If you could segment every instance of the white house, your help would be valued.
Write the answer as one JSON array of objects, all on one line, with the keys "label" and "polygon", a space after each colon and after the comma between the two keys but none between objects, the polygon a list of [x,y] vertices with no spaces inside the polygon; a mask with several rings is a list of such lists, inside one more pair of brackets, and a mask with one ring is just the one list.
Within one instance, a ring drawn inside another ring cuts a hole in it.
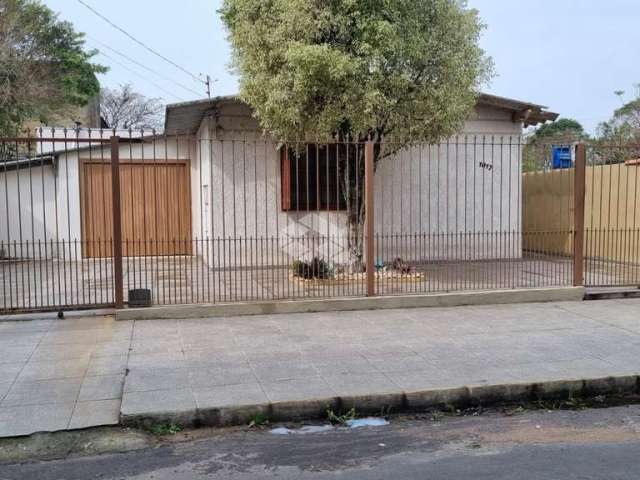
[{"label": "white house", "polygon": [[[263,265],[320,255],[337,264],[346,261],[348,221],[341,205],[337,163],[331,160],[331,146],[304,145],[304,174],[299,160],[287,159],[287,149],[262,132],[249,107],[233,95],[166,106],[165,135],[122,138],[119,148],[124,254],[131,256],[166,255],[200,255],[210,267]],[[415,261],[424,261],[425,250],[431,259],[520,257],[521,253],[521,139],[523,128],[557,118],[543,106],[489,95],[481,95],[474,114],[457,137],[436,146],[413,146],[381,160],[375,175],[375,229],[378,236],[377,256],[386,261],[398,256]],[[11,257],[43,257],[43,245],[49,245],[45,256],[98,258],[111,256],[111,172],[109,143],[77,144],[67,142],[40,154],[0,164],[0,196],[5,204],[0,211],[0,242]],[[107,140],[109,131],[98,134]]]}]

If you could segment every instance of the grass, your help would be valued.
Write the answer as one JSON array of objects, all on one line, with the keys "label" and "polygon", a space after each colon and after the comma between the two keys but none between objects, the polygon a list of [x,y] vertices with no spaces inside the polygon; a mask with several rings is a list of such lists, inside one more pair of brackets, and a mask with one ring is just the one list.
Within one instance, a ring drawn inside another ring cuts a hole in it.
[{"label": "grass", "polygon": [[251,428],[260,427],[265,426],[269,424],[269,420],[268,416],[262,413],[258,413],[254,415],[253,415],[250,420],[248,426]]},{"label": "grass", "polygon": [[167,422],[165,423],[161,423],[152,425],[149,429],[150,432],[155,435],[160,436],[175,435],[183,430],[182,426],[172,422]]},{"label": "grass", "polygon": [[355,408],[351,408],[351,409],[345,412],[341,412],[335,413],[331,408],[327,408],[327,418],[332,425],[344,425],[348,422],[357,418],[357,413]]}]

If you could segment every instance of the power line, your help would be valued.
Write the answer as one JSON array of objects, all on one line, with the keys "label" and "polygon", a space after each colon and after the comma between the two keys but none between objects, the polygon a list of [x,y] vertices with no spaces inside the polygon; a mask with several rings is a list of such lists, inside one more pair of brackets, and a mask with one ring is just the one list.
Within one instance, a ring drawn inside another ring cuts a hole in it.
[{"label": "power line", "polygon": [[138,44],[147,50],[170,64],[193,78],[196,82],[205,83],[200,78],[186,69],[158,52],[133,36],[125,30],[114,23],[106,17],[82,0],[77,0],[77,1],[103,20]]},{"label": "power line", "polygon": [[171,82],[187,91],[201,97],[201,93],[194,90],[166,76],[147,66],[125,54],[104,43],[90,35],[86,34],[86,35],[91,41],[103,46],[105,48],[139,66],[165,80]]},{"label": "power line", "polygon": [[165,89],[161,86],[146,77],[138,72],[130,68],[126,65],[103,52],[99,50],[98,54],[103,56],[119,65],[123,68],[139,77],[148,82],[154,86],[158,89],[171,96],[179,101],[183,101],[185,100],[177,96],[173,93]]}]

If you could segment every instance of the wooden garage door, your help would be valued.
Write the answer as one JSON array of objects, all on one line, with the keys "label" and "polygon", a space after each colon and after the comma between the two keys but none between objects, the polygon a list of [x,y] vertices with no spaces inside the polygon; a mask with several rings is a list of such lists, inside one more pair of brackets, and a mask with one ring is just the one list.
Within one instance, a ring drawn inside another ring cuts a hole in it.
[{"label": "wooden garage door", "polygon": [[[120,163],[120,174],[123,252],[123,256],[169,255],[191,255],[191,218],[189,161],[163,161],[160,165],[135,160]],[[112,255],[110,241],[112,233],[111,164],[104,162],[83,161],[81,177],[83,252],[85,257],[108,257]]]}]

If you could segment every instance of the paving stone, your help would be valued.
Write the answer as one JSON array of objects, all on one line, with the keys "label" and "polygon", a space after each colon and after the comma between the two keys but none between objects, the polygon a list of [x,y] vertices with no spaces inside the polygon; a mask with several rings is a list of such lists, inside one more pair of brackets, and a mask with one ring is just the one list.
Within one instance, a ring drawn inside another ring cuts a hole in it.
[{"label": "paving stone", "polygon": [[297,362],[251,362],[253,368],[256,376],[260,382],[272,382],[285,380],[302,379],[318,375],[317,369],[310,363],[305,364]]},{"label": "paving stone", "polygon": [[17,377],[20,372],[25,366],[27,362],[20,362],[18,363],[7,363],[0,365],[0,383],[12,383]]},{"label": "paving stone", "polygon": [[194,396],[191,388],[182,388],[184,389],[161,390],[157,390],[145,392],[124,392],[121,409],[121,415],[129,415],[159,413],[165,413],[169,414],[181,412],[191,412],[195,410],[196,406]]},{"label": "paving stone", "polygon": [[100,376],[88,376],[83,379],[78,398],[78,401],[93,401],[119,399],[122,397],[123,387],[125,378],[124,375],[102,375]]},{"label": "paving stone", "polygon": [[74,359],[84,359],[88,360],[93,350],[93,346],[90,344],[67,344],[63,346],[58,345],[40,344],[34,351],[30,359],[31,361],[35,362],[54,361]]},{"label": "paving stone", "polygon": [[213,408],[237,405],[258,405],[270,402],[259,383],[254,383],[218,386],[213,388],[194,388],[193,391],[196,401],[198,409]]},{"label": "paving stone", "polygon": [[145,369],[139,368],[130,371],[125,380],[124,392],[141,392],[157,390],[164,390],[181,388],[185,388],[189,386],[189,371],[185,369],[178,369],[160,368]]},{"label": "paving stone", "polygon": [[23,382],[43,380],[61,379],[66,378],[83,377],[87,371],[88,359],[85,358],[81,359],[76,359],[55,361],[33,362],[27,363],[18,377],[18,381]]},{"label": "paving stone", "polygon": [[68,426],[69,429],[81,429],[85,428],[109,425],[117,425],[119,421],[120,407],[121,401],[118,399],[103,400],[81,401],[76,404]]},{"label": "paving stone", "polygon": [[249,384],[258,381],[253,371],[249,366],[239,366],[231,365],[225,368],[214,367],[210,368],[206,368],[190,369],[188,373],[189,384],[194,388],[202,388],[227,385],[244,384]]},{"label": "paving stone", "polygon": [[[2,349],[0,359],[0,365],[4,364],[9,363],[27,362],[35,350],[37,345],[30,345],[26,346],[22,346],[7,346]],[[0,337],[2,334],[0,331]]]},{"label": "paving stone", "polygon": [[110,356],[92,357],[88,363],[87,376],[111,375],[124,374],[127,367],[127,355],[114,355]]},{"label": "paving stone", "polygon": [[398,393],[400,389],[398,385],[391,381],[387,375],[380,373],[369,373],[367,374],[352,374],[330,375],[324,375],[323,377],[335,393],[339,396],[362,396],[379,394]]},{"label": "paving stone", "polygon": [[301,379],[295,379],[273,382],[260,382],[263,388],[271,402],[279,402],[309,400],[324,399],[332,398],[336,396],[335,392],[323,378],[319,376],[314,376]]},{"label": "paving stone", "polygon": [[73,378],[69,379],[47,380],[29,382],[15,382],[0,405],[6,407],[24,405],[40,405],[75,402],[78,396],[82,379],[80,378]]},{"label": "paving stone", "polygon": [[5,437],[27,435],[37,432],[46,432],[63,430],[67,429],[76,402],[70,402],[63,404],[34,405],[7,407],[0,407],[0,437]]}]

